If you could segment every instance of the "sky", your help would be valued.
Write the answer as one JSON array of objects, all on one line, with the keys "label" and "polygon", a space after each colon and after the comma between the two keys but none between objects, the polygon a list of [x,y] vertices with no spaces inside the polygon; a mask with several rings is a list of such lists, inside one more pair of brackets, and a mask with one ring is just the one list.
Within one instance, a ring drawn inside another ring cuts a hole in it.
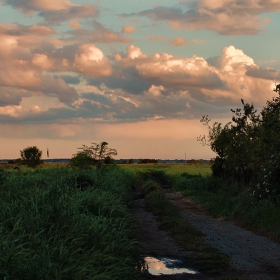
[{"label": "sky", "polygon": [[20,157],[20,150],[30,146],[37,146],[43,153],[44,159],[49,148],[50,158],[70,158],[84,144],[107,142],[109,147],[117,149],[119,158],[145,158],[168,159],[200,158],[209,159],[216,155],[207,147],[203,147],[197,141],[198,136],[208,133],[199,120],[207,114],[213,121],[225,123],[231,120],[230,109],[241,108],[241,99],[253,104],[260,110],[276,93],[272,91],[276,83],[280,83],[280,41],[279,37],[280,23],[280,0],[81,0],[0,0],[0,158],[12,159]]}]

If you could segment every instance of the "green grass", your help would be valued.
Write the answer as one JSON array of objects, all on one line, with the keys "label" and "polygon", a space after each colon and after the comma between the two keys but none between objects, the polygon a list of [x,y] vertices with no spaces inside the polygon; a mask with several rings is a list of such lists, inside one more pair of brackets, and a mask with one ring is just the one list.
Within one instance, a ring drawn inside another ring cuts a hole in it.
[{"label": "green grass", "polygon": [[209,163],[197,164],[181,164],[159,163],[152,163],[150,164],[119,164],[119,165],[122,169],[130,171],[134,173],[142,173],[154,171],[163,171],[168,175],[177,175],[186,172],[190,174],[196,174],[207,175],[211,174],[211,166]]},{"label": "green grass", "polygon": [[63,168],[36,169],[31,172],[1,172],[0,185],[0,279],[124,279],[137,279],[137,274],[135,267],[140,261],[140,248],[137,238],[134,219],[130,212],[131,194],[132,188],[135,184],[136,176],[129,172],[115,167],[101,170],[92,169],[83,171],[79,171]]}]

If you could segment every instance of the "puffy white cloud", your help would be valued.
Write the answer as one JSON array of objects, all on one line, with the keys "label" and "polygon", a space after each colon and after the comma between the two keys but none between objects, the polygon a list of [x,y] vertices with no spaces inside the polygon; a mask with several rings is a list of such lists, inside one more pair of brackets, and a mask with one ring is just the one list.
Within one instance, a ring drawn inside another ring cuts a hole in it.
[{"label": "puffy white cloud", "polygon": [[112,71],[111,76],[95,78],[88,81],[97,88],[90,90],[97,92],[98,87],[103,93],[100,100],[96,95],[92,95],[93,100],[98,100],[100,106],[109,106],[110,112],[114,111],[113,118],[118,119],[154,119],[159,117],[166,118],[198,118],[206,112],[222,111],[229,113],[231,108],[239,105],[241,97],[248,102],[252,102],[257,106],[263,105],[266,100],[270,98],[271,87],[274,83],[274,78],[278,75],[276,71],[272,69],[266,71],[256,65],[253,59],[241,50],[231,46],[225,47],[219,57],[206,60],[202,57],[194,56],[186,58],[179,58],[166,53],[159,53],[148,56],[135,46],[131,45],[127,48],[127,52],[112,55]]},{"label": "puffy white cloud", "polygon": [[73,67],[78,71],[89,76],[108,75],[112,74],[111,73],[111,67],[109,62],[107,58],[105,57],[104,56],[102,51],[94,45],[92,44],[84,44],[79,47],[79,52],[75,56]]},{"label": "puffy white cloud", "polygon": [[127,49],[127,57],[131,59],[139,58],[143,57],[147,57],[142,53],[141,49],[133,45],[130,45]]}]

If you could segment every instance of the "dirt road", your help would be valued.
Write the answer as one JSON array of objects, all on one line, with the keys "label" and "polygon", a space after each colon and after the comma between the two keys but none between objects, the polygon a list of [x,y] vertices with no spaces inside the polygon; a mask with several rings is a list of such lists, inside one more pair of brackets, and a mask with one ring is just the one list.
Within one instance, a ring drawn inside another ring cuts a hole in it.
[{"label": "dirt road", "polygon": [[[227,222],[210,217],[207,213],[198,207],[190,200],[183,197],[178,193],[171,193],[166,195],[181,212],[183,217],[206,234],[205,241],[218,248],[225,253],[231,258],[231,265],[237,271],[238,279],[267,280],[273,280],[280,279],[280,246],[271,241],[265,237],[259,236]],[[134,212],[139,221],[139,229],[144,252],[148,256],[162,256],[179,259],[186,261],[191,252],[184,252],[181,247],[175,244],[165,231],[160,230],[155,217],[145,209],[145,203],[143,199],[139,199],[135,201]],[[200,273],[195,275],[183,274],[185,275],[163,276],[148,276],[145,278],[164,279],[218,279]]]}]

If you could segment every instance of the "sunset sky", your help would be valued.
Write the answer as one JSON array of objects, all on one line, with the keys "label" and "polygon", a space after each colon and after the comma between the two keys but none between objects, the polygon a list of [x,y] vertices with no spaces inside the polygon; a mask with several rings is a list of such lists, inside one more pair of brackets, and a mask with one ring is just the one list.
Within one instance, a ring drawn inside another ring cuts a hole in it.
[{"label": "sunset sky", "polygon": [[81,0],[0,0],[0,158],[19,158],[21,150],[29,146],[36,146],[44,152],[44,159],[48,147],[51,158],[69,158],[84,143],[107,141],[110,147],[118,150],[118,158],[142,158],[183,159],[186,153],[187,158],[210,158],[215,156],[208,147],[203,147],[195,140],[198,136],[207,132],[199,121],[203,115],[209,115],[213,121],[228,122],[231,116],[230,109],[240,107],[241,98],[261,109],[265,102],[277,93],[271,91],[276,83],[280,83],[280,0]]}]

